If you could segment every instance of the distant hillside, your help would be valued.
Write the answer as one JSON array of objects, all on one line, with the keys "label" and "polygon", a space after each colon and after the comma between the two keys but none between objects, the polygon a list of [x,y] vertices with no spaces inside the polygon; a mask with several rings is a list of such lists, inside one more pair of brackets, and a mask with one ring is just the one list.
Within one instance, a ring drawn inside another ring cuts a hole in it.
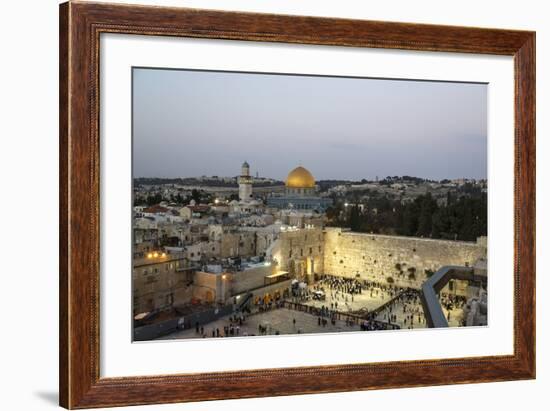
[{"label": "distant hillside", "polygon": [[[216,177],[198,178],[194,177],[190,178],[162,178],[141,177],[137,178],[134,178],[134,186],[147,185],[179,185],[196,186],[219,187],[238,187],[237,177],[221,178]],[[265,180],[260,179],[258,180],[254,179],[254,187],[261,187],[278,186],[285,183],[281,181]]]}]

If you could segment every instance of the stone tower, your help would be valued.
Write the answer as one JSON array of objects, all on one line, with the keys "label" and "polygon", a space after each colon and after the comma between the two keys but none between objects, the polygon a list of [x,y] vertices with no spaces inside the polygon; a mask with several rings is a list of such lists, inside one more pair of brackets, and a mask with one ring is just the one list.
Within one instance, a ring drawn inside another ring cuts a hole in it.
[{"label": "stone tower", "polygon": [[242,165],[241,170],[241,174],[238,179],[239,189],[239,200],[242,202],[248,202],[252,200],[252,178],[250,175],[250,168],[249,164],[245,161]]}]

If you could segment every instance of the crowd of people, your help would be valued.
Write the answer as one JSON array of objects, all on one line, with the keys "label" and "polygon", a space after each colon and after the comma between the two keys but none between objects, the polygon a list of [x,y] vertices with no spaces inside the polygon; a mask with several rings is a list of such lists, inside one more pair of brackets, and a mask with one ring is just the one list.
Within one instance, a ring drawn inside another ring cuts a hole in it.
[{"label": "crowd of people", "polygon": [[369,319],[374,320],[379,309],[378,307],[373,310],[371,306],[372,316],[368,307],[352,307],[351,303],[355,300],[354,296],[361,294],[368,295],[369,298],[373,300],[390,301],[398,296],[410,291],[411,289],[405,288],[390,284],[364,279],[338,277],[330,275],[323,275],[320,280],[313,288],[315,290],[321,290],[329,293],[331,302],[329,307],[333,310],[343,312],[349,312]]},{"label": "crowd of people", "polygon": [[339,277],[331,275],[323,275],[319,280],[316,285],[317,288],[321,289],[325,286],[329,288],[332,292],[339,292],[343,294],[348,294],[352,296],[356,294],[361,294],[365,286],[365,281],[362,281],[356,278]]},{"label": "crowd of people", "polygon": [[445,293],[440,293],[439,297],[441,305],[446,313],[447,321],[451,321],[451,312],[458,309],[462,311],[467,301],[466,297],[460,295]]},{"label": "crowd of people", "polygon": [[360,327],[361,331],[373,331],[386,330],[392,328],[390,324],[379,321],[373,320],[365,320],[361,322]]},{"label": "crowd of people", "polygon": [[[317,325],[324,329],[329,323],[335,326],[338,320],[351,328],[359,326],[364,331],[404,328],[409,329],[426,327],[426,322],[418,290],[400,287],[393,284],[383,283],[370,280],[323,275],[312,287],[296,281],[284,293],[266,294],[262,296],[255,296],[251,301],[250,307],[230,317],[229,323],[221,328],[213,328],[207,332],[197,322],[196,333],[204,337],[228,337],[244,335],[256,335],[243,333],[242,328],[247,316],[282,308],[301,311],[317,317]],[[441,292],[440,300],[449,320],[453,310],[462,309],[466,302],[466,297]],[[387,302],[370,311],[365,307],[352,309],[351,304],[357,296],[361,294]],[[267,325],[258,324],[258,335],[279,334]],[[296,319],[292,319],[296,333],[302,332],[296,325]],[[311,299],[320,300],[314,304],[308,303]]]},{"label": "crowd of people", "polygon": [[264,304],[261,299],[260,302],[255,302],[254,305],[255,312],[260,313],[268,311],[275,309],[282,308],[284,303],[284,300],[280,298],[276,298],[278,299],[272,299],[268,302]]},{"label": "crowd of people", "polygon": [[418,292],[413,290],[405,290],[399,294],[377,314],[377,318],[382,321],[386,321],[390,323],[398,325],[402,328],[413,329],[416,323],[416,328],[425,327],[426,322],[422,306],[420,300],[420,296]]},{"label": "crowd of people", "polygon": [[266,293],[262,296],[258,295],[253,298],[253,305],[255,310],[259,312],[269,311],[274,308],[280,308],[281,304],[283,300],[288,294],[288,290],[285,290],[284,295],[279,292],[273,293],[275,294]]},{"label": "crowd of people", "polygon": [[198,322],[195,323],[195,332],[203,338],[212,337],[212,338],[229,337],[237,336],[244,335],[242,336],[251,335],[245,333],[241,334],[241,328],[245,323],[247,318],[244,313],[235,313],[229,317],[228,324],[224,326],[220,329],[219,327],[212,328],[209,332]]}]

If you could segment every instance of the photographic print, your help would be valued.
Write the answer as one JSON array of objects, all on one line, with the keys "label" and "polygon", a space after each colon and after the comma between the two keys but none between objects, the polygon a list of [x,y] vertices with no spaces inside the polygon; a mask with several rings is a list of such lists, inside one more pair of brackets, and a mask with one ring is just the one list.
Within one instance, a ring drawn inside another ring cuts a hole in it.
[{"label": "photographic print", "polygon": [[133,276],[132,280],[133,340],[237,338],[299,334],[394,331],[410,332],[425,328],[488,326],[487,250],[487,84],[417,80],[195,70],[135,67],[132,74],[133,184]]},{"label": "photographic print", "polygon": [[106,407],[534,379],[536,374],[535,266],[536,196],[535,149],[536,33],[532,31],[209,10],[78,2],[60,4],[59,81],[59,403],[66,408]]}]

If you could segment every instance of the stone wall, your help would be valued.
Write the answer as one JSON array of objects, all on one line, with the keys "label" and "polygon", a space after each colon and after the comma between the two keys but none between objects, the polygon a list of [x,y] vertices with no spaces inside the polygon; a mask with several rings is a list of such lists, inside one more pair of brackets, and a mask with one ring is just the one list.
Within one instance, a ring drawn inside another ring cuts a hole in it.
[{"label": "stone wall", "polygon": [[[487,256],[486,238],[482,238],[477,242],[452,241],[409,237],[378,235],[345,231],[339,228],[326,228],[324,235],[324,272],[328,274],[350,277],[354,277],[358,274],[362,278],[386,281],[387,277],[392,277],[397,284],[414,287],[420,287],[427,277],[426,270],[437,271],[441,266],[448,265],[473,266],[475,262]],[[409,275],[413,267],[417,278],[410,280]]]},{"label": "stone wall", "polygon": [[323,230],[316,228],[295,230],[281,232],[278,240],[272,252],[272,256],[277,262],[279,271],[288,271],[291,275],[301,279],[311,280],[314,273],[323,273],[324,254],[323,239]]},{"label": "stone wall", "polygon": [[225,301],[227,292],[229,288],[228,282],[228,278],[221,273],[214,273],[198,271],[194,273],[193,290],[193,297],[209,303]]},{"label": "stone wall", "polygon": [[256,255],[256,251],[255,236],[254,232],[237,232],[235,233],[224,233],[221,238],[220,253],[219,258],[238,257],[251,257]]},{"label": "stone wall", "polygon": [[261,256],[265,256],[268,249],[277,239],[278,235],[278,232],[271,232],[267,231],[263,232],[258,230],[256,233],[256,255]]},{"label": "stone wall", "polygon": [[179,297],[186,292],[187,272],[178,270],[186,265],[186,261],[181,255],[173,256],[169,254],[164,257],[160,256],[155,258],[143,258],[134,261],[134,267],[132,273],[133,303],[134,314],[156,310],[169,309],[176,301],[176,290]]},{"label": "stone wall", "polygon": [[261,265],[255,267],[246,269],[242,271],[235,272],[230,274],[231,282],[231,295],[239,294],[251,289],[262,287],[265,285],[265,277],[273,273],[273,267],[270,265]]}]

